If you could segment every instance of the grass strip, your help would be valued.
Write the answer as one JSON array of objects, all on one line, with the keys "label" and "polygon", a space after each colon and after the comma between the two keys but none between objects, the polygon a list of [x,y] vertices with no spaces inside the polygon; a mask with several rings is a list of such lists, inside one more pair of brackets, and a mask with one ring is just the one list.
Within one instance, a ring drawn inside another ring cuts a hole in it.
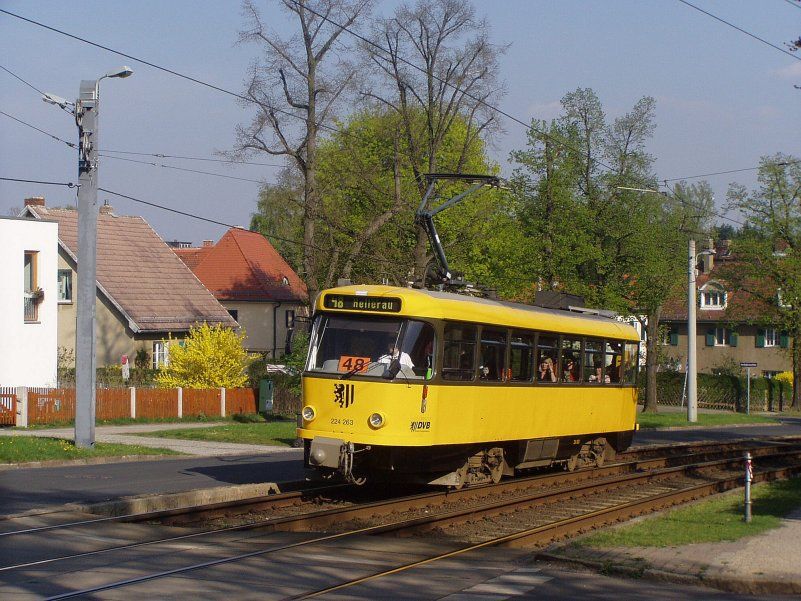
[{"label": "grass strip", "polygon": [[[97,419],[96,426],[115,425],[125,425],[171,423],[242,422],[258,422],[289,419],[294,417],[287,415],[264,415],[256,413],[234,414],[223,417],[216,415],[207,416],[203,414],[184,416],[180,418],[176,417],[154,418],[145,417],[137,418],[118,418],[105,420]],[[31,424],[27,428],[13,427],[14,430],[53,429],[75,426],[73,420],[67,421],[57,421],[46,424]]]},{"label": "grass strip", "polygon": [[801,478],[795,478],[784,481],[760,484],[752,486],[752,522],[744,523],[744,494],[742,490],[720,496],[685,507],[678,508],[634,524],[613,528],[595,534],[574,543],[583,547],[665,547],[699,543],[730,541],[758,534],[777,527],[781,524],[781,518],[801,506]]},{"label": "grass strip", "polygon": [[63,439],[28,436],[0,436],[0,463],[14,463],[56,460],[65,460],[112,456],[151,455],[175,455],[179,453],[166,449],[130,445],[106,443],[96,443],[92,449],[78,449],[72,441]]},{"label": "grass strip", "polygon": [[177,439],[267,445],[290,446],[296,438],[296,420],[282,420],[259,423],[234,423],[204,428],[165,430],[140,434],[139,435],[163,438],[173,438]]},{"label": "grass strip", "polygon": [[697,413],[697,422],[688,422],[686,412],[664,412],[662,413],[637,413],[637,421],[642,428],[678,427],[701,426],[778,423],[776,418],[758,415],[748,415],[740,413]]}]

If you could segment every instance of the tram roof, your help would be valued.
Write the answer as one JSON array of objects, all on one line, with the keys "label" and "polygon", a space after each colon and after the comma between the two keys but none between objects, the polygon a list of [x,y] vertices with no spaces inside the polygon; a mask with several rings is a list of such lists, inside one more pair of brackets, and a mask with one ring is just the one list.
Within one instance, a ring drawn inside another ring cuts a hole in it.
[{"label": "tram roof", "polygon": [[379,314],[374,312],[324,307],[324,298],[328,295],[342,295],[372,298],[401,298],[401,311],[381,314],[439,319],[480,323],[535,330],[613,338],[634,341],[640,341],[636,330],[628,324],[604,316],[540,307],[518,303],[469,296],[445,292],[380,285],[351,285],[323,290],[315,302],[315,310],[337,313]]}]

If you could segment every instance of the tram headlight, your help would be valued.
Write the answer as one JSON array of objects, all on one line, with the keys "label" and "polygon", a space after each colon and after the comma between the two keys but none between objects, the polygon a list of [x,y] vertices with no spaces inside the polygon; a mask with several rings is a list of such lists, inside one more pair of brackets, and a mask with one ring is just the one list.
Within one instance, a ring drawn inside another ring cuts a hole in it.
[{"label": "tram headlight", "polygon": [[311,406],[304,406],[301,412],[302,417],[306,422],[310,422],[315,419],[316,415],[315,409]]},{"label": "tram headlight", "polygon": [[384,415],[380,413],[373,413],[368,417],[368,422],[371,428],[378,429],[384,427],[386,421]]}]

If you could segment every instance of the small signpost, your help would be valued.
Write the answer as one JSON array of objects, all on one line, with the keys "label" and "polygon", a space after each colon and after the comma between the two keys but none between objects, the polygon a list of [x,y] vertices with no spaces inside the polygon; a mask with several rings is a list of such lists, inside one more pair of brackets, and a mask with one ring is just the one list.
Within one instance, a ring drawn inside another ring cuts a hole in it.
[{"label": "small signpost", "polygon": [[747,412],[746,410],[747,415],[750,415],[750,385],[751,375],[750,368],[755,368],[759,365],[755,362],[740,362],[740,367],[745,367],[747,371]]}]

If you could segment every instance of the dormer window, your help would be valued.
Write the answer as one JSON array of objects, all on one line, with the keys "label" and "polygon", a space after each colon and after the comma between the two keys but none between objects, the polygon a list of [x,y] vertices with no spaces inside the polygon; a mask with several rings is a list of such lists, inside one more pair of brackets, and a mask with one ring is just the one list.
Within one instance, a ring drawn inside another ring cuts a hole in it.
[{"label": "dormer window", "polygon": [[723,287],[716,283],[710,282],[700,290],[700,308],[707,310],[722,310],[726,308],[727,300],[727,293]]},{"label": "dormer window", "polygon": [[288,286],[289,285],[289,281],[288,277],[284,276],[282,278],[282,283],[284,286]]},{"label": "dormer window", "polygon": [[777,303],[780,308],[785,309],[791,309],[792,305],[788,303],[783,299],[782,290],[780,289],[778,290],[777,291]]}]

